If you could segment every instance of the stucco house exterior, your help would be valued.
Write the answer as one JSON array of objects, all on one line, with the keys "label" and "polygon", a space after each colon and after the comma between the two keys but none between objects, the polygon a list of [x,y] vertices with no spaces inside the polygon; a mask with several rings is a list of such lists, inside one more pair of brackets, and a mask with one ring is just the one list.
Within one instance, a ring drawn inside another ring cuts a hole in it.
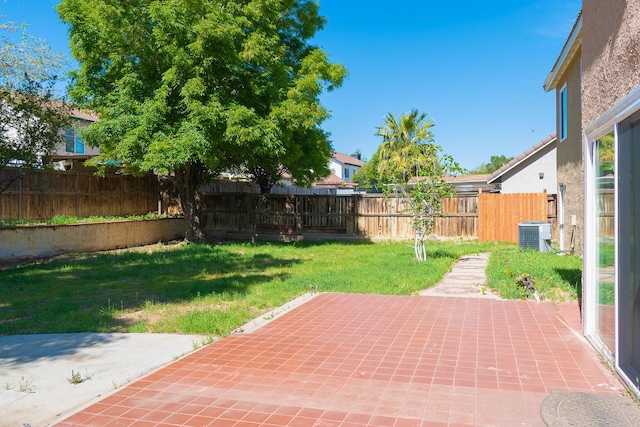
[{"label": "stucco house exterior", "polygon": [[580,231],[577,235],[584,238],[583,293],[582,309],[584,334],[599,353],[607,359],[633,392],[640,397],[640,270],[640,4],[637,0],[583,0],[583,8],[557,61],[544,84],[545,90],[556,90],[558,102],[557,122],[559,135],[558,152],[559,186],[565,184],[565,208],[571,212],[579,212],[579,199],[583,199],[584,222],[578,217]]},{"label": "stucco house exterior", "polygon": [[334,152],[331,157],[329,166],[331,173],[345,182],[350,183],[354,173],[364,166],[364,162],[357,157]]},{"label": "stucco house exterior", "polygon": [[72,108],[70,114],[71,126],[64,130],[64,141],[56,147],[55,152],[51,154],[51,159],[59,165],[67,169],[72,169],[89,158],[99,154],[99,148],[87,146],[80,134],[81,130],[87,127],[92,123],[97,121],[98,117],[95,113],[86,111],[76,108]]},{"label": "stucco house exterior", "polygon": [[539,193],[556,194],[557,181],[556,176],[556,145],[557,139],[555,134],[551,134],[504,165],[492,174],[487,180],[488,184],[495,184],[501,194],[518,193]]},{"label": "stucco house exterior", "polygon": [[581,102],[581,78],[580,73],[581,67],[582,17],[580,16],[576,21],[552,69],[544,81],[543,88],[548,92],[555,90],[556,96],[556,134],[558,139],[556,152],[557,164],[557,191],[558,197],[557,208],[560,250],[571,250],[579,254],[584,252],[583,240],[584,226],[584,177],[582,142]]}]

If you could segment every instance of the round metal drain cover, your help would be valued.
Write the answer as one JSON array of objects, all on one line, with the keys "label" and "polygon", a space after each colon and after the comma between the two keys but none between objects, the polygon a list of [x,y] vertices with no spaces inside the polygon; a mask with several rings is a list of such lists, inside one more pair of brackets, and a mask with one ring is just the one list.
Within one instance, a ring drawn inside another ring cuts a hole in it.
[{"label": "round metal drain cover", "polygon": [[623,427],[640,426],[640,409],[631,398],[622,396],[601,395],[573,392],[563,392],[553,391],[543,402],[541,408],[541,416],[548,427],[604,427],[608,426]]}]

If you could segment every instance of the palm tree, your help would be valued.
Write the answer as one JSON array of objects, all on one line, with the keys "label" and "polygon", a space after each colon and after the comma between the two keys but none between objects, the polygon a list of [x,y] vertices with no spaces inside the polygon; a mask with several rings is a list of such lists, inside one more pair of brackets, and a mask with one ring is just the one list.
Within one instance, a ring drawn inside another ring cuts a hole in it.
[{"label": "palm tree", "polygon": [[384,120],[385,124],[377,129],[376,135],[384,138],[379,150],[380,163],[378,170],[383,181],[392,182],[399,179],[403,182],[409,181],[412,177],[421,176],[420,170],[433,164],[435,152],[429,149],[435,139],[431,129],[434,125],[433,121],[427,118],[427,114],[414,109],[409,113],[401,115],[399,122],[392,113],[388,113]]},{"label": "palm tree", "polygon": [[463,169],[448,155],[438,155],[441,148],[434,143],[434,135],[430,129],[435,125],[432,121],[427,119],[427,115],[414,109],[410,113],[401,115],[399,122],[391,112],[386,116],[384,125],[378,128],[376,135],[382,137],[383,141],[377,152],[379,156],[378,173],[381,181],[386,184],[391,184],[384,187],[387,194],[392,193],[403,198],[405,207],[403,211],[411,214],[412,225],[415,231],[414,250],[416,259],[422,261],[426,260],[426,252],[424,244],[425,235],[431,231],[435,225],[435,217],[440,216],[441,200],[453,196],[454,190],[445,180],[445,176],[450,173],[463,173]]}]

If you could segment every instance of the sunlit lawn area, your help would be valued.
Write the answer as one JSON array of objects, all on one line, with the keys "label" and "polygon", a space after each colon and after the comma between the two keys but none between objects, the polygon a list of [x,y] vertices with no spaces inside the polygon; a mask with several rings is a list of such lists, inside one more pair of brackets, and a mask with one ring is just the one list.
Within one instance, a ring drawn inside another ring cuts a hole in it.
[{"label": "sunlit lawn area", "polygon": [[[535,260],[542,255],[555,259],[568,258],[536,253],[519,261],[519,252],[513,245],[470,242],[428,242],[428,262],[419,263],[413,260],[413,248],[405,243],[349,243],[309,242],[305,243],[277,243],[153,246],[152,250],[115,253],[89,254],[0,270],[0,334],[96,331],[159,332],[224,336],[246,322],[316,287],[321,292],[337,292],[409,295],[436,283],[460,256],[480,252],[493,252],[490,264],[496,264],[510,279],[523,262],[539,284],[553,278],[552,286],[569,286],[575,274],[579,275],[579,260],[575,256],[570,266],[551,267],[557,274],[546,273],[551,262]],[[504,293],[511,298],[521,297],[505,284]],[[538,263],[544,271],[532,268]],[[489,280],[506,281],[495,277]]]},{"label": "sunlit lawn area", "polygon": [[488,282],[491,287],[499,291],[503,299],[525,299],[531,296],[531,292],[527,293],[519,286],[515,284],[519,275],[529,275],[534,281],[536,290],[542,300],[562,301],[567,300],[577,300],[581,290],[581,282],[582,262],[581,258],[575,255],[567,255],[561,256],[551,253],[543,253],[533,250],[521,250],[515,248],[493,252],[486,273]]}]

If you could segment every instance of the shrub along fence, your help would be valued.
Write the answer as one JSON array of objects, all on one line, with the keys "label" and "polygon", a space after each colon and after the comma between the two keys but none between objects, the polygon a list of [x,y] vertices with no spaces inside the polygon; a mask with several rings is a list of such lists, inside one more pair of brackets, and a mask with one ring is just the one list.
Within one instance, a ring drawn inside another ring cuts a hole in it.
[{"label": "shrub along fence", "polygon": [[[151,174],[139,177],[129,175],[107,174],[103,177],[96,176],[92,171],[73,171],[61,172],[46,170],[31,170],[24,173],[5,191],[0,194],[0,219],[33,219],[37,220],[48,219],[60,215],[81,217],[98,216],[123,216],[145,214],[159,210],[159,197],[160,191],[157,177]],[[8,167],[0,170],[0,181],[11,176],[16,176],[22,172]]]}]

